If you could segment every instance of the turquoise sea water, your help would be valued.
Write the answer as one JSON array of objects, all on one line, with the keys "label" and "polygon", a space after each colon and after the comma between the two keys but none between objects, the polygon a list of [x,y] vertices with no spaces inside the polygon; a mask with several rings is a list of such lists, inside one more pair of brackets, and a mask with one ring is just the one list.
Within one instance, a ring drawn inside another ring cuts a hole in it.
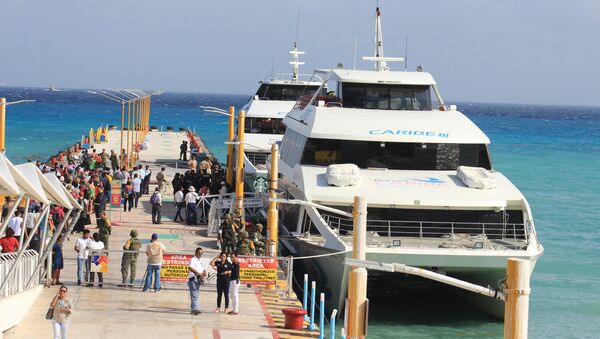
[{"label": "turquoise sea water", "polygon": [[[530,338],[598,338],[600,331],[600,199],[600,108],[466,103],[458,103],[459,109],[469,116],[490,138],[493,166],[513,181],[527,197],[533,210],[537,233],[546,250],[533,272],[530,309]],[[8,106],[7,115],[7,155],[16,163],[35,156],[44,158],[76,142],[90,127],[120,122],[120,109],[117,105],[81,91],[49,92],[44,90],[0,87],[0,96],[6,96],[9,101],[26,98],[39,100],[35,103]],[[484,316],[455,300],[432,294],[409,300],[373,300],[368,337],[377,338],[502,338],[503,324]],[[241,106],[247,98],[240,96],[167,93],[153,98],[151,125],[196,128],[219,159],[225,159],[226,117],[202,112],[197,105],[212,105],[225,108],[229,105]]]}]

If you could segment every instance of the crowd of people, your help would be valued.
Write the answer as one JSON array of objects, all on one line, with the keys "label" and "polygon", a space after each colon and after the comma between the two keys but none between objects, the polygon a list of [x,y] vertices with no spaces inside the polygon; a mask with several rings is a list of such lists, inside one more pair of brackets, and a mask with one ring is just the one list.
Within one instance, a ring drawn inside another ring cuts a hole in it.
[{"label": "crowd of people", "polygon": [[[119,187],[123,212],[130,212],[139,206],[142,196],[150,193],[150,181],[153,175],[149,166],[136,166],[130,169],[119,163],[119,156],[113,151],[90,149],[78,154],[68,151],[65,161],[50,164],[34,163],[44,173],[54,173],[72,196],[83,208],[77,221],[65,220],[65,210],[59,206],[51,206],[47,220],[42,220],[28,247],[40,251],[42,238],[48,242],[59,224],[65,221],[65,226],[52,249],[52,284],[60,286],[59,291],[50,305],[54,312],[51,316],[55,331],[66,331],[66,326],[73,306],[66,296],[68,289],[61,280],[61,271],[64,267],[63,250],[63,240],[73,233],[80,233],[81,237],[76,240],[73,249],[76,253],[77,261],[76,279],[78,285],[103,287],[104,279],[103,274],[91,269],[93,256],[108,250],[112,228],[106,209],[115,188]],[[209,263],[216,274],[217,296],[215,312],[221,312],[222,299],[224,299],[223,312],[236,316],[239,311],[238,290],[240,282],[238,255],[264,255],[266,244],[261,223],[253,227],[244,221],[238,209],[231,214],[226,214],[219,230],[218,245],[223,252]],[[175,174],[171,181],[176,211],[174,221],[195,225],[207,219],[208,211],[204,209],[197,210],[198,203],[207,195],[227,195],[232,189],[225,184],[223,170],[211,156],[193,156],[187,161],[188,145],[185,140],[180,146],[180,159],[187,162],[187,168],[184,172]],[[27,237],[35,228],[42,214],[43,205],[31,200],[25,212],[25,207],[18,207],[10,219],[4,236],[0,238],[0,248],[2,253],[18,251],[23,237]],[[147,265],[142,291],[160,291],[160,272],[166,247],[158,238],[158,234],[152,234],[150,242],[146,247]],[[123,253],[121,260],[121,287],[132,287],[136,278],[138,257],[143,248],[136,229],[132,229],[126,242],[122,245]],[[200,314],[199,301],[199,290],[208,277],[205,265],[200,259],[204,251],[198,247],[189,263],[189,278],[188,285],[191,301],[191,314]],[[148,200],[152,208],[152,223],[161,224],[163,197],[167,193],[169,180],[164,166],[155,176],[157,186]],[[2,209],[2,220],[6,219],[16,203],[7,196]],[[122,185],[113,187],[113,180],[119,180]]]}]

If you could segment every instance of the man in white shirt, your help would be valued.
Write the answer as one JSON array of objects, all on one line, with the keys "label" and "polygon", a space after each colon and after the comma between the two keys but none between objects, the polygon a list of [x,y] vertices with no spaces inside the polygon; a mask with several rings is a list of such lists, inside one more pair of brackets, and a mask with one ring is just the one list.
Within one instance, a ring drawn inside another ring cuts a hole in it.
[{"label": "man in white shirt", "polygon": [[177,208],[175,217],[174,218],[174,222],[178,222],[178,217],[180,221],[183,221],[184,219],[181,214],[181,211],[184,209],[185,205],[183,190],[183,187],[180,187],[176,193],[175,192],[174,199],[175,207]]},{"label": "man in white shirt", "polygon": [[161,217],[162,199],[159,188],[157,187],[156,187],[154,192],[150,198],[151,207],[152,215],[152,220],[153,224],[161,224]]},{"label": "man in white shirt", "polygon": [[34,206],[31,211],[27,214],[25,221],[26,233],[27,235],[31,233],[34,227],[39,215],[39,206]]},{"label": "man in white shirt", "polygon": [[84,273],[85,260],[87,257],[87,248],[90,241],[89,237],[90,233],[90,229],[85,229],[81,238],[78,239],[75,245],[74,250],[78,253],[77,260],[77,275],[78,285],[81,285],[83,280],[87,283],[88,279],[87,272],[87,268],[85,274]]},{"label": "man in white shirt", "polygon": [[204,280],[207,275],[206,269],[200,259],[202,257],[203,251],[201,247],[196,248],[194,257],[192,257],[189,263],[188,287],[190,292],[191,304],[191,315],[197,315],[201,313],[199,309],[199,290],[203,280]]},{"label": "man in white shirt", "polygon": [[198,194],[195,192],[195,188],[191,185],[188,190],[190,191],[185,195],[186,208],[186,220],[188,225],[195,225],[197,221],[197,214],[196,209],[197,205],[197,201],[199,198]]},{"label": "man in white shirt", "polygon": [[141,195],[141,188],[142,180],[140,179],[138,173],[134,174],[134,179],[132,180],[132,184],[134,195],[134,207],[137,208],[139,199]]},{"label": "man in white shirt", "polygon": [[19,210],[15,211],[14,215],[10,220],[7,226],[14,230],[14,237],[18,239],[21,235],[21,231],[23,220],[21,216],[21,212],[22,211]]}]

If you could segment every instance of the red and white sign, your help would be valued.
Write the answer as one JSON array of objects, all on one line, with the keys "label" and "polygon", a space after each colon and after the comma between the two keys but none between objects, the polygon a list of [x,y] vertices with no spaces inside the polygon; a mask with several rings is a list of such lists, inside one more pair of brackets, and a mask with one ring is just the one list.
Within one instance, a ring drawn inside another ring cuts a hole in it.
[{"label": "red and white sign", "polygon": [[272,284],[276,283],[277,277],[277,262],[275,258],[269,257],[261,257],[239,256],[238,259],[240,266],[240,282],[243,284]]},{"label": "red and white sign", "polygon": [[175,282],[187,282],[189,272],[188,268],[189,266],[189,262],[194,255],[170,254],[163,254],[163,263],[161,269],[160,276],[162,281]]}]

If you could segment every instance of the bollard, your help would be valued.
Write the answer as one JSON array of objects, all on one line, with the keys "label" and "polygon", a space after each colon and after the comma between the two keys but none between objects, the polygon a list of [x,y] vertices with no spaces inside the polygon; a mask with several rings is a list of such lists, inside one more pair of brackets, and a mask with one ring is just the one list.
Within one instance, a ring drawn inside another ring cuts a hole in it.
[{"label": "bollard", "polygon": [[[303,306],[304,310],[306,310],[308,315],[308,274],[304,274],[303,294]],[[303,319],[308,320],[308,316],[306,314]]]},{"label": "bollard", "polygon": [[335,321],[337,314],[337,309],[334,309],[331,314],[330,319],[330,339],[335,339]]},{"label": "bollard", "polygon": [[320,302],[319,306],[320,310],[319,323],[319,339],[324,339],[324,317],[325,297],[324,293],[320,293]]},{"label": "bollard", "polygon": [[316,282],[312,280],[311,285],[311,302],[310,319],[309,328],[310,330],[314,330],[315,326],[314,318],[315,312],[315,306],[316,300],[315,302],[316,288]]}]

